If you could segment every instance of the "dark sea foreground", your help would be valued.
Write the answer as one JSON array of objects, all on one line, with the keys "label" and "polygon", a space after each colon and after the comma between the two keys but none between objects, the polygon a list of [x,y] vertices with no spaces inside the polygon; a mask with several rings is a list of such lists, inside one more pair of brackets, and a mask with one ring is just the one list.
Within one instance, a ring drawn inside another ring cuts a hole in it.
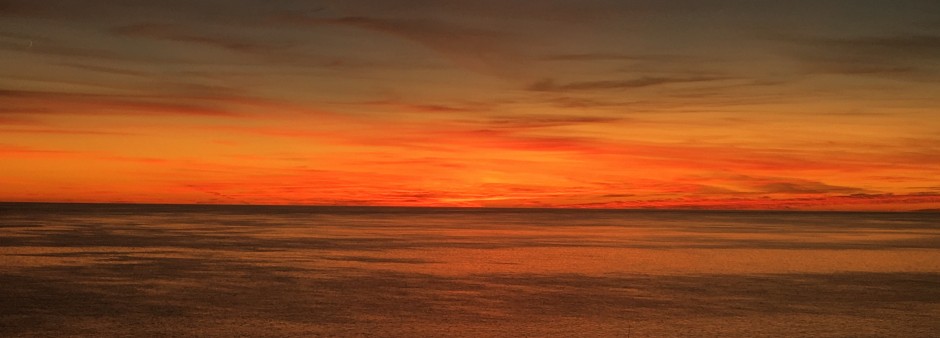
[{"label": "dark sea foreground", "polygon": [[940,337],[940,215],[927,213],[870,213],[427,209],[393,208],[0,204],[0,336],[381,336],[746,337]]}]

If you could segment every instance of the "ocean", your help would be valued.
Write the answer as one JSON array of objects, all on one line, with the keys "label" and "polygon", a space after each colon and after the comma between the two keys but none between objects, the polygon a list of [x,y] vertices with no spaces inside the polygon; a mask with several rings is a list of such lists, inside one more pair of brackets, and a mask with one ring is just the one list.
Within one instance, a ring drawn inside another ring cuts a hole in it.
[{"label": "ocean", "polygon": [[561,337],[940,337],[940,213],[904,213],[606,210],[152,205],[0,203],[0,336],[198,336]]}]

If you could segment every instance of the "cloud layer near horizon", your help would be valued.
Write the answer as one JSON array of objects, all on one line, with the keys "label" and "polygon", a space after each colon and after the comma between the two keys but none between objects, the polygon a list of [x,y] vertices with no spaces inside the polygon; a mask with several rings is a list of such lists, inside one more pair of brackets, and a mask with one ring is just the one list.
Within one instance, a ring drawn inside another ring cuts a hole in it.
[{"label": "cloud layer near horizon", "polygon": [[404,205],[854,209],[912,210],[940,208],[940,15],[940,4],[932,1],[901,1],[883,5],[847,1],[817,2],[655,1],[438,2],[428,1],[281,1],[277,5],[254,1],[0,1],[0,201],[40,201]]}]

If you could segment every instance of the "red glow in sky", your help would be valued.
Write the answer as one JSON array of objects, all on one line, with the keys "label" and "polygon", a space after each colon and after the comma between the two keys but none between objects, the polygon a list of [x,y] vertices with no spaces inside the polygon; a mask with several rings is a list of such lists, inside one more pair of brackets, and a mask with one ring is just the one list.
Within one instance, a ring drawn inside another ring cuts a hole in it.
[{"label": "red glow in sky", "polygon": [[0,201],[28,201],[362,205],[877,210],[940,209],[940,16],[940,2],[906,1],[861,4],[853,1],[810,2],[604,1],[430,1],[125,1],[3,0],[0,11]]}]

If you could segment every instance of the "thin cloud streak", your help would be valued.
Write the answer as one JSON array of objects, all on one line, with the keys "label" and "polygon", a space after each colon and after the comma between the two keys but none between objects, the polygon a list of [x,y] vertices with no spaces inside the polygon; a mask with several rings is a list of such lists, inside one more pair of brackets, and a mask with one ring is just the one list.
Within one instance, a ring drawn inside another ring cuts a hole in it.
[{"label": "thin cloud streak", "polygon": [[241,39],[229,37],[215,36],[204,34],[196,34],[175,25],[147,23],[116,27],[111,32],[121,36],[147,38],[201,44],[224,49],[240,52],[250,53],[269,52],[290,47],[290,44],[281,44],[259,43],[245,39]]},{"label": "thin cloud streak", "polygon": [[560,84],[551,79],[546,79],[530,84],[527,89],[533,91],[555,92],[572,91],[608,90],[631,89],[674,84],[681,84],[711,82],[734,80],[734,78],[726,77],[714,77],[701,76],[697,77],[643,77],[634,79],[622,80],[594,81],[585,81],[565,83]]},{"label": "thin cloud streak", "polygon": [[[132,95],[87,94],[56,92],[26,91],[17,90],[0,90],[0,100],[13,112],[21,111],[28,112],[33,109],[44,108],[48,114],[136,115],[149,115],[153,114],[168,115],[189,115],[204,116],[237,117],[242,114],[223,108],[207,104],[167,102],[171,100],[152,97],[140,97]],[[48,103],[54,101],[54,106]]]},{"label": "thin cloud streak", "polygon": [[454,64],[467,69],[484,73],[505,76],[509,76],[516,72],[511,66],[519,60],[509,46],[503,33],[481,29],[463,27],[431,19],[388,19],[354,16],[335,18],[317,18],[299,15],[286,15],[284,19],[307,25],[331,25],[348,26],[381,33],[417,43],[437,53]]},{"label": "thin cloud streak", "polygon": [[135,135],[135,133],[108,131],[86,130],[62,129],[46,129],[24,128],[0,128],[0,134],[7,133],[37,134],[49,134],[72,135],[100,135],[104,136],[108,135],[113,136],[124,136]]}]

